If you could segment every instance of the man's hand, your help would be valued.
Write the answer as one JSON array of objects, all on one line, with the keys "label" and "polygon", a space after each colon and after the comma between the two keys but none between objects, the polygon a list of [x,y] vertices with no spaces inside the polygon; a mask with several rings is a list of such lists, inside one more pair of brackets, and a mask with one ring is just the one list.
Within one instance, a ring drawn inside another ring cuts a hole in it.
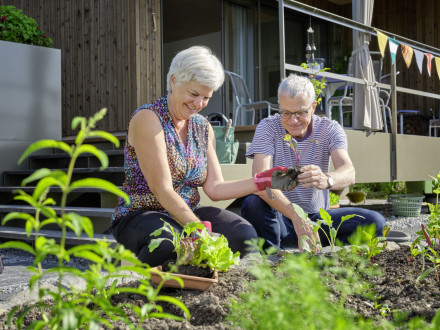
[{"label": "man's hand", "polygon": [[326,174],[321,171],[320,167],[313,165],[306,165],[301,168],[302,173],[298,176],[298,180],[302,185],[303,188],[312,188],[314,187],[319,190],[323,190],[328,188],[328,178]]},{"label": "man's hand", "polygon": [[320,240],[318,233],[313,231],[312,227],[303,220],[299,222],[293,222],[294,228],[298,238],[298,245],[300,252],[303,252],[304,250],[301,245],[302,236],[307,236],[308,238],[307,242],[309,246],[315,249],[315,252],[319,252]]},{"label": "man's hand", "polygon": [[282,190],[291,190],[295,188],[298,184],[297,178],[298,174],[299,174],[295,168],[290,167],[290,168],[278,166],[269,170],[259,173],[255,174],[254,181],[256,186],[259,191],[265,190],[266,188],[270,188]]}]

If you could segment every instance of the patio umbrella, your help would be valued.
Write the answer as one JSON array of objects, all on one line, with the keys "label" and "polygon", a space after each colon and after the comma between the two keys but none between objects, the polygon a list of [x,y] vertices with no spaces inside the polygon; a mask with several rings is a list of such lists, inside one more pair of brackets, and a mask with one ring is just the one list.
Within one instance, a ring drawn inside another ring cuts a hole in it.
[{"label": "patio umbrella", "polygon": [[[381,113],[377,88],[371,85],[354,84],[353,103],[353,129],[383,130],[383,121]],[[353,31],[353,41],[354,49],[352,53],[353,59],[353,73],[355,77],[374,82],[376,81],[371,57],[369,51],[370,35],[359,31]],[[371,25],[374,2],[374,0],[358,0],[352,2],[353,20],[357,21],[366,25]]]}]

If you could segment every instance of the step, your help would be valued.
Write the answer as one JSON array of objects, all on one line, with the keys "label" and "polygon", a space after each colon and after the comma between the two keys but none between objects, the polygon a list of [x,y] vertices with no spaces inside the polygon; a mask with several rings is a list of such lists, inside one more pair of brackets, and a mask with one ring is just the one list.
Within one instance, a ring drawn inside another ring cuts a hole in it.
[{"label": "step", "polygon": [[[43,167],[48,168],[55,168],[68,167],[70,160],[70,156],[66,153],[60,152],[58,153],[48,154],[34,155],[30,157],[30,168],[34,169]],[[92,154],[88,153],[79,156],[75,164],[75,168],[84,167],[98,167],[101,165],[99,159]],[[122,167],[124,163],[124,151],[120,149],[114,150],[102,150],[107,154],[109,161],[109,167]]]},{"label": "step", "polygon": [[[116,209],[112,208],[104,208],[82,207],[66,207],[64,212],[74,212],[79,214],[79,215],[91,217],[106,217],[110,218]],[[33,214],[35,212],[34,208],[29,205],[10,205],[0,204],[0,213],[20,212]],[[53,206],[55,207],[50,207],[55,210],[57,214],[61,214],[61,207],[57,206]]]},{"label": "step", "polygon": [[[97,241],[103,241],[105,238],[109,243],[110,241],[112,246],[118,244],[112,234],[97,234],[95,233],[93,238],[88,237],[87,235],[83,233],[82,236],[78,237],[72,232],[66,232],[66,244],[71,245],[76,245],[93,243]],[[37,234],[33,232],[28,236],[24,228],[12,227],[0,226],[0,237],[9,240],[35,240]],[[55,230],[48,230],[42,229],[37,235],[42,236],[49,238],[54,238],[59,244],[61,237],[61,231]]]},{"label": "step", "polygon": [[[84,178],[93,177],[104,179],[109,181],[117,185],[121,185],[124,181],[125,175],[124,167],[109,167],[102,171],[101,171],[99,167],[94,167],[90,168],[75,168],[73,171],[73,181]],[[4,186],[20,185],[23,179],[24,179],[36,171],[34,170],[15,170],[11,171],[6,171],[3,173],[4,177]],[[62,168],[59,170],[66,172],[67,170],[66,168]]]}]

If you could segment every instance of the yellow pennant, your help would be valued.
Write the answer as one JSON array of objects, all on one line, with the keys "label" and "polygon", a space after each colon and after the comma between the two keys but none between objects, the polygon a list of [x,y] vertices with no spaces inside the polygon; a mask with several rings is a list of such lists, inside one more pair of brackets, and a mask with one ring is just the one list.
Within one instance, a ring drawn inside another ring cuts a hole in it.
[{"label": "yellow pennant", "polygon": [[439,57],[435,57],[434,59],[435,61],[437,74],[438,74],[440,80],[440,59]]},{"label": "yellow pennant", "polygon": [[380,31],[376,30],[378,41],[379,47],[382,57],[384,57],[384,54],[387,43],[388,37]]},{"label": "yellow pennant", "polygon": [[413,54],[414,53],[413,48],[407,45],[401,44],[401,49],[404,60],[406,64],[407,68],[409,68],[412,60]]}]

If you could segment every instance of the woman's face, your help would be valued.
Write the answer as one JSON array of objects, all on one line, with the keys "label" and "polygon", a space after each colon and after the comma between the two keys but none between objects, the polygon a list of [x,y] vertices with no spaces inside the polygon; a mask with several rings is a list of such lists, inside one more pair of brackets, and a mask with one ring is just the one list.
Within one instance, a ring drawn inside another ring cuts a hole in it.
[{"label": "woman's face", "polygon": [[196,82],[192,81],[178,85],[175,82],[174,77],[171,77],[170,86],[172,90],[172,94],[168,96],[169,109],[172,117],[178,120],[188,120],[190,117],[199,112],[207,105],[213,93],[213,89]]},{"label": "woman's face", "polygon": [[[299,95],[294,98],[281,94],[279,98],[279,109],[283,126],[288,132],[292,137],[303,137],[306,135],[308,127],[311,121],[314,111],[316,104],[315,102],[310,103],[309,98],[305,93]],[[283,112],[285,117],[291,117],[289,118],[283,118]]]}]

